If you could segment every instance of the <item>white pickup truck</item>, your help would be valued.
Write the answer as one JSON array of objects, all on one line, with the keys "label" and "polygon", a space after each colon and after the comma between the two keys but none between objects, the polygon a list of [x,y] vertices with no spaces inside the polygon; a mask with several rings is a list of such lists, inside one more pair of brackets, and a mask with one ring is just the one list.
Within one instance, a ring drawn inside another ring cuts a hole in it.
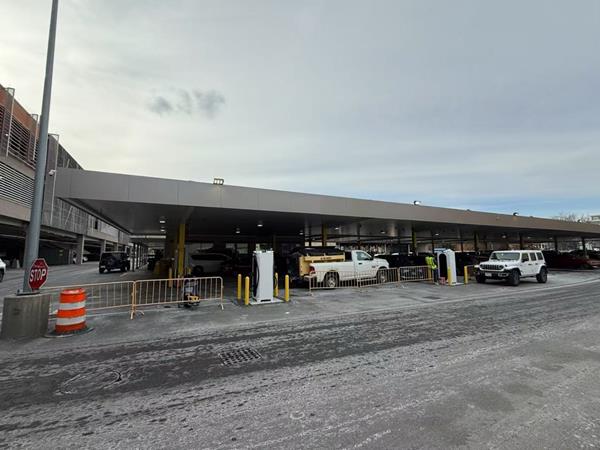
[{"label": "white pickup truck", "polygon": [[310,266],[309,278],[319,284],[323,283],[324,287],[333,288],[339,286],[341,282],[350,280],[367,279],[375,279],[379,283],[386,283],[388,276],[387,269],[389,269],[389,264],[385,259],[374,258],[366,252],[361,250],[353,250],[345,253],[345,262],[332,262],[312,263]]}]

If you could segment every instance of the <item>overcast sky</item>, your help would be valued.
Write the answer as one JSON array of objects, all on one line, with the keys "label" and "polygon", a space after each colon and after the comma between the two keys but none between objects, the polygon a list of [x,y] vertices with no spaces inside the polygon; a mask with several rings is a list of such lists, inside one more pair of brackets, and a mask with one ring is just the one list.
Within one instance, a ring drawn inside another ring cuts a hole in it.
[{"label": "overcast sky", "polygon": [[[289,1],[61,0],[60,4],[50,130],[86,169],[205,181],[221,176],[231,184],[405,202],[420,200],[431,205],[548,216],[561,212],[600,213],[600,2],[596,0],[408,1]],[[0,84],[16,88],[16,98],[32,113],[40,112],[51,0],[3,0],[0,42]]]}]

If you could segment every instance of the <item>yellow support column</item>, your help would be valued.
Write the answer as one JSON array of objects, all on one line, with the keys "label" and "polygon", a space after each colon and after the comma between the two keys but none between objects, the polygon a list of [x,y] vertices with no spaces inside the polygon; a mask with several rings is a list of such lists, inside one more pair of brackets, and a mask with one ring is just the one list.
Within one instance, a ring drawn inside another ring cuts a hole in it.
[{"label": "yellow support column", "polygon": [[237,300],[241,300],[242,296],[242,275],[240,274],[238,274],[237,279]]},{"label": "yellow support column", "polygon": [[284,284],[284,300],[287,302],[289,302],[289,275],[285,275]]},{"label": "yellow support column", "polygon": [[278,281],[279,281],[278,277],[278,273],[276,271],[274,278],[275,285],[274,288],[274,297],[278,297],[279,295],[279,290]]},{"label": "yellow support column", "polygon": [[448,267],[447,272],[447,283],[448,285],[452,285],[453,280],[452,279],[452,275],[450,267]]},{"label": "yellow support column", "polygon": [[244,301],[244,305],[248,306],[250,301],[250,279],[247,275],[245,278],[245,286]]},{"label": "yellow support column", "polygon": [[186,227],[185,223],[180,223],[177,236],[177,266],[176,277],[183,277],[184,273],[185,251],[185,227]]},{"label": "yellow support column", "polygon": [[464,266],[464,284],[468,284],[469,281],[468,266]]}]

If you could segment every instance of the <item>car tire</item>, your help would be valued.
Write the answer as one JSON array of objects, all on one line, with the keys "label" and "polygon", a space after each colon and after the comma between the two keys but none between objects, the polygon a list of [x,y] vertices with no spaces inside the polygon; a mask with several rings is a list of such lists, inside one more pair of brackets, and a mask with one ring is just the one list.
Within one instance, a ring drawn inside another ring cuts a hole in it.
[{"label": "car tire", "polygon": [[388,280],[387,274],[385,270],[386,269],[379,269],[377,273],[376,278],[378,284],[385,284]]},{"label": "car tire", "polygon": [[0,282],[2,282],[5,274],[5,271],[3,270],[1,271],[0,272]]},{"label": "car tire", "polygon": [[486,279],[485,275],[476,275],[476,279],[477,283],[482,284],[486,283]]},{"label": "car tire", "polygon": [[325,287],[329,289],[334,289],[338,287],[339,283],[339,278],[337,274],[335,273],[328,273],[324,278],[323,282]]},{"label": "car tire", "polygon": [[540,272],[536,275],[536,279],[538,283],[542,283],[542,284],[547,282],[547,269],[544,267],[543,266],[540,270]]},{"label": "car tire", "polygon": [[105,270],[105,269],[100,268],[99,271],[100,274],[103,274]]},{"label": "car tire", "polygon": [[520,272],[517,270],[512,270],[507,278],[507,284],[511,286],[518,286],[520,282]]}]

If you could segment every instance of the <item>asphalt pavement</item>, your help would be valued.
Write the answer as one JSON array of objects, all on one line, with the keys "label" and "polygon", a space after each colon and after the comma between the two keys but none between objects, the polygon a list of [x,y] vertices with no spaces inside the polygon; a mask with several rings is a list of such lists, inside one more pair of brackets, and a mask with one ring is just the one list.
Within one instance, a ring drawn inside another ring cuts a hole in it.
[{"label": "asphalt pavement", "polygon": [[143,317],[130,321],[123,315],[92,317],[96,332],[70,338],[0,343],[0,446],[34,448],[408,448],[597,448],[600,444],[600,278],[592,273],[586,277],[563,275],[545,286],[529,283],[512,289],[497,285],[450,287],[427,286],[391,287],[296,295],[290,304],[244,308],[227,302],[224,312],[213,306],[192,310],[174,309],[150,311]]}]

